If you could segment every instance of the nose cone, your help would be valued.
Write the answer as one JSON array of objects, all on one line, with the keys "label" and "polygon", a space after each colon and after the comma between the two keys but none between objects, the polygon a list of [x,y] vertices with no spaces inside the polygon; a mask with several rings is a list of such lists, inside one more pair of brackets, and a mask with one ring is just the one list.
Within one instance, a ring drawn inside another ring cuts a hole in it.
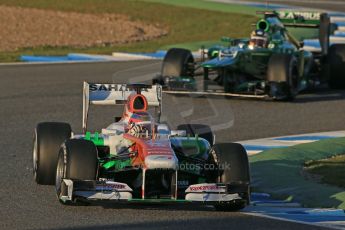
[{"label": "nose cone", "polygon": [[150,155],[145,157],[145,165],[147,169],[171,169],[176,170],[178,165],[178,161],[175,155]]}]

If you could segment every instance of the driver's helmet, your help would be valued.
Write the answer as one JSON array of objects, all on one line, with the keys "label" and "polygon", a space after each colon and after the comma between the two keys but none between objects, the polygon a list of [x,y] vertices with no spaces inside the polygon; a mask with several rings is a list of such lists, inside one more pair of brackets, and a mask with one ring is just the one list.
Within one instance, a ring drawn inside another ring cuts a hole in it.
[{"label": "driver's helmet", "polygon": [[267,33],[263,30],[257,29],[259,30],[256,30],[251,33],[251,37],[249,43],[249,48],[267,48],[268,46],[269,40],[268,42],[268,37]]},{"label": "driver's helmet", "polygon": [[133,122],[136,123],[146,122],[150,122],[152,119],[151,115],[147,112],[137,112],[130,114],[129,123]]},{"label": "driver's helmet", "polygon": [[127,133],[135,137],[140,138],[147,138],[151,137],[152,123],[152,118],[149,113],[145,112],[137,112],[139,113],[135,113],[131,114],[128,125],[127,129]]},{"label": "driver's helmet", "polygon": [[147,136],[149,135],[147,127],[143,124],[137,123],[130,123],[128,128],[128,132],[127,133],[135,137],[140,138],[143,136]]}]

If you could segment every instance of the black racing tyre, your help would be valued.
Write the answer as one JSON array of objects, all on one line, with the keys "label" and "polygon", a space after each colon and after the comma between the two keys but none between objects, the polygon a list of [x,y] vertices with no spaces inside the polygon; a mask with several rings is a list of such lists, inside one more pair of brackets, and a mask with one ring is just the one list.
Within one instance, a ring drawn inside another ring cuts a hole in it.
[{"label": "black racing tyre", "polygon": [[244,208],[250,201],[250,174],[248,157],[246,151],[242,145],[237,143],[220,143],[213,146],[211,153],[213,155],[214,161],[218,167],[218,175],[217,182],[227,184],[231,187],[232,191],[235,191],[241,194],[244,199],[228,203],[220,203],[215,205],[216,210],[223,211],[236,211]]},{"label": "black racing tyre", "polygon": [[345,44],[333,44],[329,49],[328,53],[329,73],[329,86],[334,89],[345,89],[345,75],[344,77],[345,71]]},{"label": "black racing tyre", "polygon": [[59,150],[61,145],[65,140],[70,138],[72,132],[71,127],[68,123],[52,122],[44,122],[37,125],[34,133],[33,154],[33,171],[34,179],[38,184],[45,185],[55,185],[55,178],[56,168]]},{"label": "black racing tyre", "polygon": [[202,138],[206,139],[210,144],[212,147],[215,142],[215,137],[210,127],[206,125],[200,124],[180,124],[182,125],[178,125],[177,129],[180,130],[186,130],[186,134],[190,136],[194,136],[197,135]]},{"label": "black racing tyre", "polygon": [[268,65],[267,76],[267,80],[269,84],[269,88],[270,90],[269,95],[277,100],[281,100],[290,101],[294,99],[298,92],[298,73],[297,62],[296,58],[292,55],[288,54],[273,54],[270,59]]},{"label": "black racing tyre", "polygon": [[162,66],[161,75],[164,77],[177,77],[181,76],[186,77],[193,77],[194,75],[194,59],[192,54],[190,50],[178,48],[171,48],[173,49],[169,49],[164,58]]},{"label": "black racing tyre", "polygon": [[234,82],[234,77],[235,73],[228,69],[223,69],[223,70],[220,75],[221,75],[222,79],[222,82],[221,82],[224,87],[224,91],[227,93],[232,93],[233,91],[234,85],[233,80]]},{"label": "black racing tyre", "polygon": [[82,139],[70,139],[62,144],[59,152],[58,163],[56,169],[56,176],[55,183],[56,191],[58,198],[62,195],[65,195],[66,191],[62,183],[62,179],[83,180],[96,180],[98,171],[98,156],[97,149],[94,143],[90,141]]},{"label": "black racing tyre", "polygon": [[[213,154],[216,162],[220,167],[219,183],[232,183],[234,182],[249,183],[250,181],[249,163],[247,153],[243,146],[237,143],[218,143],[213,146]],[[225,167],[230,166],[231,167]]]}]

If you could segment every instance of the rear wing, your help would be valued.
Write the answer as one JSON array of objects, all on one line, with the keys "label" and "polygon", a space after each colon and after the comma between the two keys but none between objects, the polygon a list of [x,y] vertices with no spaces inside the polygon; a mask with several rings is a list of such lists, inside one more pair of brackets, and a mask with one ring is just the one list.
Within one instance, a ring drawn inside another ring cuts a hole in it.
[{"label": "rear wing", "polygon": [[328,15],[325,13],[318,12],[312,11],[288,11],[281,10],[279,11],[274,11],[279,18],[282,23],[286,26],[301,27],[307,28],[309,27],[313,27],[318,28],[322,22]]},{"label": "rear wing", "polygon": [[155,85],[149,86],[145,85],[117,84],[112,84],[92,83],[84,82],[83,87],[83,117],[82,126],[84,134],[87,128],[89,105],[123,105],[127,103],[127,99],[130,95],[140,93],[145,96],[148,102],[148,106],[156,107],[154,108],[158,114],[158,119],[159,121],[162,110],[161,101],[162,103],[162,87],[159,85]]},{"label": "rear wing", "polygon": [[281,22],[286,26],[309,28],[319,28],[319,39],[321,50],[321,55],[327,55],[330,43],[331,27],[331,23],[330,16],[326,13],[317,12],[309,11],[276,11]]},{"label": "rear wing", "polygon": [[287,27],[315,28],[319,28],[319,39],[321,50],[322,55],[326,55],[328,53],[329,43],[330,43],[329,38],[331,34],[331,23],[330,16],[326,13],[319,12],[313,11],[303,11],[281,10],[274,11],[260,12],[264,14],[266,19],[272,17],[277,17],[282,24]]}]

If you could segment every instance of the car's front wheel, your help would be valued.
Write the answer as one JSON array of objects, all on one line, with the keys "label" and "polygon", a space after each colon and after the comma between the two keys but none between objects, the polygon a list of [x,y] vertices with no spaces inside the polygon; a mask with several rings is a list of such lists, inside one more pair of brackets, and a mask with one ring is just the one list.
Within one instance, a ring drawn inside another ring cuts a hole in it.
[{"label": "car's front wheel", "polygon": [[71,127],[68,123],[52,122],[42,122],[37,125],[34,133],[33,150],[33,173],[34,179],[38,184],[45,185],[54,185],[55,179],[55,170],[56,168],[59,149],[62,143],[67,139],[71,138]]},{"label": "car's front wheel", "polygon": [[234,200],[230,202],[215,204],[214,206],[216,210],[221,211],[236,211],[242,209],[249,204],[250,200],[250,177],[249,164],[248,157],[246,151],[242,145],[237,143],[222,143],[218,144],[215,144],[212,149],[211,152],[213,160],[217,166],[217,174],[219,175],[214,175],[216,179],[216,182],[225,184],[229,186],[229,192],[238,193],[241,199]]},{"label": "car's front wheel", "polygon": [[80,180],[96,180],[98,171],[98,156],[97,149],[94,143],[90,141],[82,139],[70,139],[65,142],[61,147],[59,153],[58,161],[56,169],[56,175],[55,184],[57,196],[61,202],[61,196],[67,196],[67,188],[63,182],[62,184],[63,179]]},{"label": "car's front wheel", "polygon": [[292,101],[298,93],[298,73],[297,62],[296,58],[292,55],[288,54],[273,54],[270,59],[268,65],[267,76],[267,80],[269,84],[269,94],[272,98],[276,100],[287,101]]},{"label": "car's front wheel", "polygon": [[179,48],[170,48],[166,54],[163,60],[161,74],[153,79],[152,82],[154,84],[160,84],[171,89],[193,89],[194,71],[194,58],[190,50]]}]

